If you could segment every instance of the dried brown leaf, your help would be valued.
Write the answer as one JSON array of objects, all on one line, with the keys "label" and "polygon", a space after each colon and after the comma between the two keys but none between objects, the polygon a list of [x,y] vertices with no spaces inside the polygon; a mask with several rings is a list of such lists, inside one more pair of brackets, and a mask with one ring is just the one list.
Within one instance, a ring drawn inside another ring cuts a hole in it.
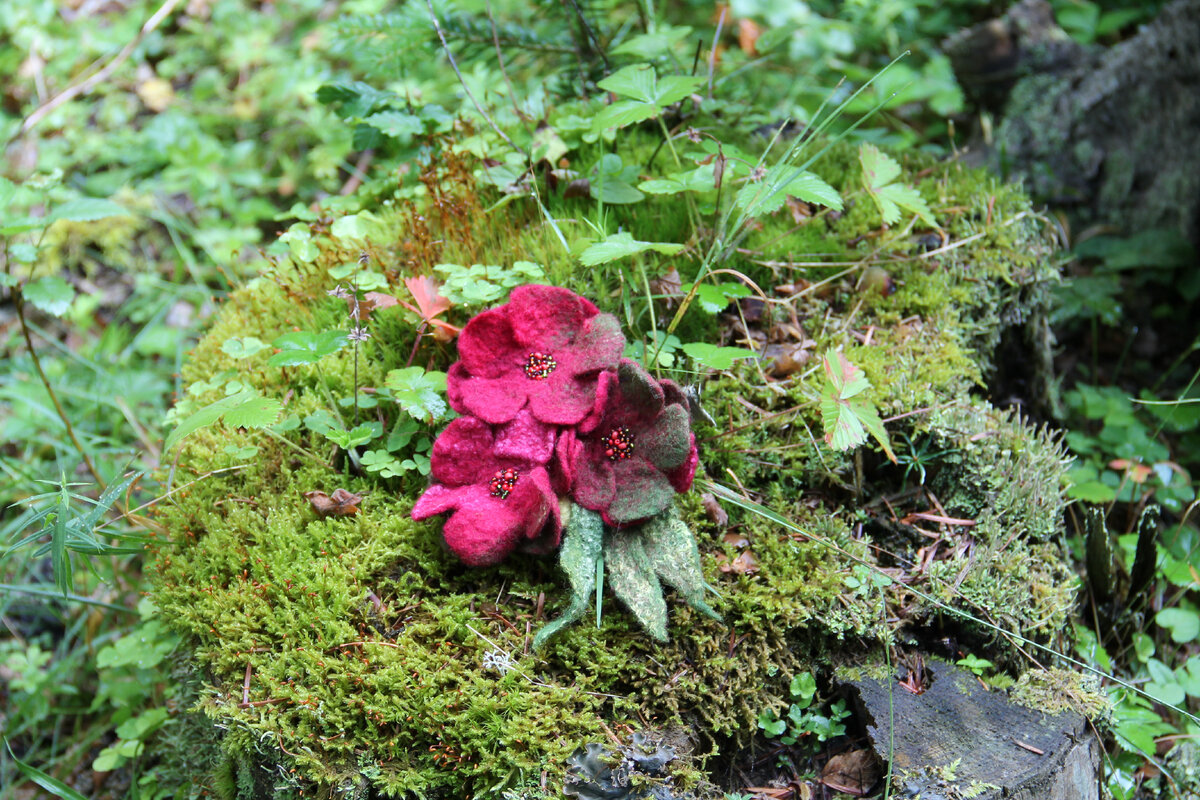
[{"label": "dried brown leaf", "polygon": [[358,514],[360,510],[358,504],[362,502],[364,496],[339,488],[331,495],[318,490],[303,493],[316,513],[323,518],[331,516],[352,516]]}]

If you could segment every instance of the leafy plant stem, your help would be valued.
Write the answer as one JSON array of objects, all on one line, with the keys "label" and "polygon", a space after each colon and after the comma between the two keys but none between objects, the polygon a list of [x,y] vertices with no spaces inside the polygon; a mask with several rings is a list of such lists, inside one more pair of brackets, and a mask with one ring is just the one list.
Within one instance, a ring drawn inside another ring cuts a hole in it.
[{"label": "leafy plant stem", "polygon": [[107,484],[99,473],[85,449],[79,440],[62,404],[47,377],[35,348],[25,314],[25,305],[20,285],[12,287],[12,296],[27,348],[40,380],[50,398],[70,440],[82,459],[87,469],[102,491],[107,488]]}]

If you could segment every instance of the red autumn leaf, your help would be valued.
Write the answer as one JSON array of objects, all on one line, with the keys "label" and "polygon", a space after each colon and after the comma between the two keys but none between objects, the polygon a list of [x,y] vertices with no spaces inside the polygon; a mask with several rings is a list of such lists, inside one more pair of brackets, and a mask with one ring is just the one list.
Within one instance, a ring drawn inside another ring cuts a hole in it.
[{"label": "red autumn leaf", "polygon": [[[365,321],[370,319],[371,313],[376,310],[385,309],[397,305],[399,302],[396,298],[390,295],[378,292],[366,292],[358,304],[360,318]],[[346,301],[352,306],[352,298]]]},{"label": "red autumn leaf", "polygon": [[416,307],[403,301],[397,301],[404,307],[417,314],[425,324],[436,327],[436,338],[442,341],[448,341],[454,338],[461,329],[435,318],[451,308],[451,301],[437,293],[437,283],[428,276],[405,277],[404,283],[417,304]]}]

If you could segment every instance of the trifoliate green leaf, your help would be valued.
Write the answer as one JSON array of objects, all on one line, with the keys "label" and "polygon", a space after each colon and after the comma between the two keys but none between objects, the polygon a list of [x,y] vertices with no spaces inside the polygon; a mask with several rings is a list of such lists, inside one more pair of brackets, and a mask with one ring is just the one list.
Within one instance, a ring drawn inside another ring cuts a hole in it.
[{"label": "trifoliate green leaf", "polygon": [[718,346],[708,343],[697,342],[684,344],[681,349],[700,365],[718,370],[730,369],[736,360],[743,359],[755,359],[759,357],[756,352],[743,348]]}]

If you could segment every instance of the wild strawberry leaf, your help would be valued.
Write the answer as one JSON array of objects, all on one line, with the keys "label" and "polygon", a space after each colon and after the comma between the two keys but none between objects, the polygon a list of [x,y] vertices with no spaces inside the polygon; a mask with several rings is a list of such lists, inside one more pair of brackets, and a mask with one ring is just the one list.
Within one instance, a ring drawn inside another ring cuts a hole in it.
[{"label": "wild strawberry leaf", "polygon": [[254,397],[230,409],[223,414],[222,421],[228,426],[238,428],[258,429],[274,425],[278,420],[282,411],[282,403],[275,399],[263,397]]},{"label": "wild strawberry leaf", "polygon": [[597,133],[612,127],[621,128],[657,116],[662,109],[685,98],[704,83],[704,78],[696,76],[668,76],[658,79],[653,68],[646,64],[626,66],[597,84],[599,88],[630,99],[618,101],[602,110],[593,120],[592,130]]},{"label": "wild strawberry leaf", "polygon": [[211,425],[224,418],[227,423],[236,427],[259,428],[274,424],[277,420],[282,406],[278,401],[261,397],[254,390],[246,389],[216,401],[195,412],[182,421],[167,437],[164,444],[163,453],[167,452],[183,439],[200,429]]},{"label": "wild strawberry leaf", "polygon": [[891,461],[896,462],[887,433],[872,402],[863,393],[870,388],[870,383],[860,369],[847,360],[843,354],[832,350],[823,355],[824,382],[820,392],[820,410],[827,444],[839,451],[857,447],[865,443],[868,433],[877,440]]},{"label": "wild strawberry leaf", "polygon": [[901,208],[916,215],[929,226],[937,228],[937,223],[930,209],[916,188],[893,182],[900,174],[900,166],[895,160],[871,144],[863,144],[860,149],[860,160],[863,170],[864,187],[879,209],[884,223],[890,225],[901,219]]},{"label": "wild strawberry leaf", "polygon": [[802,171],[794,175],[795,168],[785,165],[778,165],[767,172],[766,176],[759,182],[744,184],[735,197],[735,206],[753,215],[772,214],[783,206],[788,196],[795,197],[806,202],[823,205],[840,211],[844,206],[838,191],[812,172]]}]

